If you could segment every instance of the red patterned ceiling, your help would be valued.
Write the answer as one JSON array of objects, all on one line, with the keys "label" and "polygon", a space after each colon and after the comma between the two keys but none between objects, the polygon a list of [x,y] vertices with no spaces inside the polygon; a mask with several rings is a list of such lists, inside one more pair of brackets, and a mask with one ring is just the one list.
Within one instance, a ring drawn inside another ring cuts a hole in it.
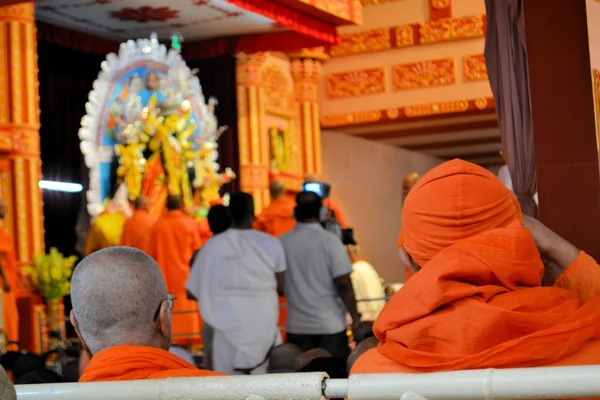
[{"label": "red patterned ceiling", "polygon": [[278,27],[273,20],[237,7],[224,0],[45,0],[36,4],[36,17],[42,21],[74,30],[83,31],[99,36],[119,40],[143,37],[147,37],[154,31],[162,38],[167,38],[176,32],[181,33],[186,40],[204,39],[234,35],[240,35],[272,31]]}]

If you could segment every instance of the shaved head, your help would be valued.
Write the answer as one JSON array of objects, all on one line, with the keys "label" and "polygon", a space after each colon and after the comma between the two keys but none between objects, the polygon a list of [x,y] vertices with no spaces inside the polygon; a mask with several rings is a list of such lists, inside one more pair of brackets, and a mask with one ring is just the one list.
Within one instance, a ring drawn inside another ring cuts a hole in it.
[{"label": "shaved head", "polygon": [[273,348],[269,356],[269,373],[288,373],[295,372],[295,366],[297,358],[302,354],[302,350],[298,347],[290,343],[284,343]]},{"label": "shaved head", "polygon": [[4,219],[6,214],[6,203],[4,200],[0,199],[0,219]]},{"label": "shaved head", "polygon": [[136,198],[133,203],[135,209],[138,210],[143,210],[147,211],[149,207],[149,201],[147,197],[142,194]]},{"label": "shaved head", "polygon": [[[120,345],[132,345],[162,347],[170,345],[170,321],[164,321],[164,315],[170,315],[165,301],[168,295],[161,270],[153,259],[139,250],[127,247],[111,247],[96,252],[82,260],[74,271],[71,284],[71,294],[73,309],[71,317],[80,336],[89,350],[94,354],[104,349]],[[154,321],[154,316],[160,308],[158,323]]]},{"label": "shaved head", "polygon": [[310,173],[306,173],[304,177],[305,182],[311,183],[313,182],[317,182],[318,180],[318,178],[316,174]]},{"label": "shaved head", "polygon": [[285,193],[285,186],[283,182],[279,180],[274,180],[270,183],[269,188],[270,196],[274,199],[276,199],[282,197]]}]

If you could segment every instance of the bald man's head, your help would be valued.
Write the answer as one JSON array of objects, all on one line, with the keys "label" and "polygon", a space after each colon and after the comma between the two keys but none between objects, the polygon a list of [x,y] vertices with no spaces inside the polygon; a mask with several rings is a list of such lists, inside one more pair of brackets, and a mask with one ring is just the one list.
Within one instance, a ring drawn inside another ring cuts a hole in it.
[{"label": "bald man's head", "polygon": [[136,198],[133,203],[133,205],[136,211],[137,210],[148,211],[149,209],[149,201],[147,197],[142,194]]},{"label": "bald man's head", "polygon": [[274,199],[276,199],[282,197],[285,193],[285,186],[283,182],[279,180],[274,180],[270,182],[269,188],[270,196]]},{"label": "bald man's head", "polygon": [[82,260],[74,271],[71,284],[71,296],[73,307],[71,318],[80,337],[93,355],[104,349],[120,345],[152,346],[169,350],[171,336],[170,314],[167,302],[168,296],[165,283],[160,268],[152,258],[139,250],[127,247],[111,247],[96,252]]}]

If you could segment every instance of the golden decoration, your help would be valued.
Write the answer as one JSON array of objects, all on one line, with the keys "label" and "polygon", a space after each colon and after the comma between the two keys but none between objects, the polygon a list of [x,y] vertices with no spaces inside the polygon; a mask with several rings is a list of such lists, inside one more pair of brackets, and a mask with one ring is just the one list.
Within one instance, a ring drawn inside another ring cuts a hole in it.
[{"label": "golden decoration", "polygon": [[321,119],[321,123],[323,127],[327,127],[359,124],[376,122],[380,120],[382,116],[381,111],[377,110],[370,111],[361,111],[350,114],[335,115],[329,116],[325,116]]},{"label": "golden decoration", "polygon": [[326,94],[328,98],[345,98],[373,94],[382,93],[386,91],[386,81],[385,68],[381,67],[382,68],[364,69],[328,75],[326,78]]},{"label": "golden decoration", "polygon": [[249,86],[260,86],[260,76],[259,72],[269,53],[260,53],[256,53],[250,54],[240,53],[236,56],[237,60],[236,77],[236,81],[238,85]]},{"label": "golden decoration", "polygon": [[323,73],[322,63],[321,61],[307,58],[305,59],[298,58],[292,60],[290,64],[290,68],[292,76],[295,81],[306,79],[314,81],[318,81],[321,77]]},{"label": "golden decoration", "polygon": [[391,108],[386,111],[386,114],[388,118],[393,120],[397,118],[398,118],[400,112],[399,112],[398,108]]},{"label": "golden decoration", "polygon": [[298,0],[306,4],[308,4],[318,9],[327,13],[348,21],[351,21],[351,2],[347,0]]},{"label": "golden decoration", "polygon": [[[595,110],[596,126],[597,132],[600,132],[600,69],[593,69],[593,78],[594,86],[593,95],[595,106]],[[596,1],[600,2],[600,0]]]},{"label": "golden decoration", "polygon": [[422,23],[419,26],[420,43],[425,44],[471,38],[484,37],[484,16],[480,15],[478,16],[472,16],[457,18],[444,18],[439,20]]},{"label": "golden decoration", "polygon": [[263,67],[261,74],[261,79],[265,89],[265,104],[267,108],[282,109],[287,109],[291,108],[290,97],[289,98],[290,92],[288,81],[284,73],[277,65],[271,63]]},{"label": "golden decoration", "polygon": [[33,2],[26,2],[7,6],[0,6],[0,22],[33,22],[34,20],[35,7]]},{"label": "golden decoration", "polygon": [[339,57],[340,56],[391,49],[391,45],[390,28],[383,28],[381,29],[375,29],[357,33],[341,35],[341,43],[331,47],[330,52],[331,56]]},{"label": "golden decoration", "polygon": [[290,172],[292,164],[292,149],[289,130],[279,130],[276,126],[269,129],[271,145],[271,164],[270,169],[275,172]]},{"label": "golden decoration", "polygon": [[404,109],[406,116],[410,118],[441,114],[447,114],[467,111],[469,107],[469,100],[460,100],[458,101],[453,101],[425,104],[408,107]]},{"label": "golden decoration", "polygon": [[448,59],[427,61],[409,64],[397,64],[392,67],[394,90],[401,90],[439,86],[453,84],[455,83],[455,63],[453,58]]},{"label": "golden decoration", "polygon": [[[448,114],[461,113],[476,108],[479,110],[493,110],[494,102],[492,97],[466,100],[461,100],[423,104],[413,105],[404,107],[390,108],[382,110],[373,110],[323,116],[321,120],[322,127],[338,127],[372,123],[380,121],[385,113],[386,120],[392,120],[400,121],[409,118],[433,116],[443,114]],[[598,81],[598,93],[600,93],[600,78]],[[600,72],[596,75],[600,76]]]},{"label": "golden decoration", "polygon": [[396,47],[400,48],[405,47],[412,46],[415,44],[414,39],[414,35],[413,26],[409,25],[399,26],[395,28],[396,36],[395,34],[396,42]]},{"label": "golden decoration", "polygon": [[445,9],[449,7],[450,5],[450,0],[431,0],[431,7],[435,9]]},{"label": "golden decoration", "polygon": [[481,110],[486,109],[488,105],[488,100],[485,98],[478,98],[480,99],[476,99],[475,104],[476,107]]},{"label": "golden decoration", "polygon": [[365,6],[372,6],[384,4],[394,3],[404,1],[402,0],[361,0],[362,5]]},{"label": "golden decoration", "polygon": [[478,55],[469,55],[463,57],[463,78],[465,82],[483,81],[488,79],[487,69],[483,53]]}]

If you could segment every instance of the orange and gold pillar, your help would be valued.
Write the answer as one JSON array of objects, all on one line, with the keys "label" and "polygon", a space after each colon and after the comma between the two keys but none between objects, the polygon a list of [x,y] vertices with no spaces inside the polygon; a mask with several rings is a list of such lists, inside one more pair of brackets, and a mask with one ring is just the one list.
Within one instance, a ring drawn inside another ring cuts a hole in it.
[{"label": "orange and gold pillar", "polygon": [[239,176],[241,190],[252,194],[255,202],[255,211],[258,216],[262,209],[269,201],[268,187],[269,183],[268,173],[269,169],[269,143],[268,134],[264,120],[265,116],[264,103],[264,88],[260,78],[260,70],[266,58],[266,54],[261,53],[253,54],[238,54],[237,59],[236,77],[237,91],[238,113],[239,162],[240,167]]},{"label": "orange and gold pillar", "polygon": [[303,168],[303,172],[313,174],[320,175],[322,171],[321,135],[320,124],[318,94],[318,83],[323,74],[322,62],[329,58],[322,49],[310,49],[291,55],[291,73],[294,80],[295,92],[300,123],[300,129],[302,140]]},{"label": "orange and gold pillar", "polygon": [[[39,97],[37,73],[37,45],[33,3],[22,3],[16,5],[0,7],[0,196],[7,203],[8,213],[5,223],[14,240],[18,266],[30,264],[33,258],[44,251],[42,196],[38,186],[41,173],[39,134]],[[27,292],[27,287],[22,288]]]}]

